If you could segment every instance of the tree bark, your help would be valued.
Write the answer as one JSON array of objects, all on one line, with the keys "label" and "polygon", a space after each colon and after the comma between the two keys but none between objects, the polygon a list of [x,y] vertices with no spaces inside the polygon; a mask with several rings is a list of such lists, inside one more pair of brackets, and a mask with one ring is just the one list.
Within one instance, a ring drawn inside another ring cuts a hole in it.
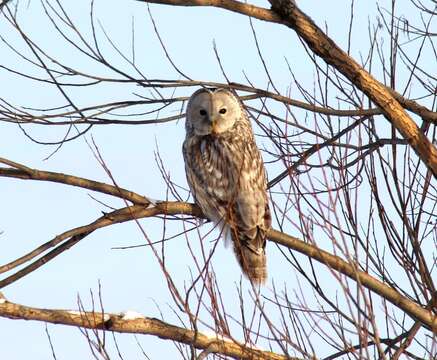
[{"label": "tree bark", "polygon": [[5,317],[11,319],[31,320],[42,321],[46,323],[60,324],[85,328],[117,332],[122,333],[131,333],[151,335],[156,336],[162,339],[175,341],[181,343],[193,346],[198,349],[207,349],[209,353],[217,353],[237,359],[250,360],[298,360],[300,359],[277,354],[269,351],[260,350],[219,335],[215,336],[210,336],[203,333],[175,326],[167,323],[158,319],[145,317],[139,314],[133,318],[129,318],[123,314],[113,314],[98,312],[74,311],[66,310],[44,309],[30,307],[10,302],[0,296],[0,317]]}]

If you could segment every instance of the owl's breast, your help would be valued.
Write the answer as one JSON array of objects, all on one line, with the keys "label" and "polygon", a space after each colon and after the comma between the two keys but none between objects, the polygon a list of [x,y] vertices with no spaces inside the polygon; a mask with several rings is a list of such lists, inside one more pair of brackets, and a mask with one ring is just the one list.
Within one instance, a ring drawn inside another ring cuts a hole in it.
[{"label": "owl's breast", "polygon": [[209,218],[216,221],[223,217],[236,192],[238,180],[236,167],[238,167],[232,147],[229,143],[216,137],[208,136],[187,138],[184,144],[184,156],[186,165],[187,179],[191,190],[198,204]]},{"label": "owl's breast", "polygon": [[200,142],[199,147],[200,161],[204,169],[202,181],[208,193],[223,201],[228,201],[231,193],[235,188],[235,179],[236,175],[234,170],[235,166],[232,151],[227,143],[213,137],[204,137]]}]

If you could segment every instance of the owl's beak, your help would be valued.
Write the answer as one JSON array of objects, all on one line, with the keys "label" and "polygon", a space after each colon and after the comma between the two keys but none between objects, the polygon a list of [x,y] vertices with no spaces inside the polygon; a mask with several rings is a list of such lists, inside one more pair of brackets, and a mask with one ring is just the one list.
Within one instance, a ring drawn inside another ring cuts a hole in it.
[{"label": "owl's beak", "polygon": [[218,134],[218,131],[217,122],[215,118],[212,118],[211,121],[211,133],[214,135]]}]

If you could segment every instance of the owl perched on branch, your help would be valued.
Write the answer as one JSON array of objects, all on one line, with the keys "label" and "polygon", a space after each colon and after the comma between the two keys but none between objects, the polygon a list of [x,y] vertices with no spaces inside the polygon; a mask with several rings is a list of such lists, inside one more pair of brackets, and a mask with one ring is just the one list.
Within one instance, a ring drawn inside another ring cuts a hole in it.
[{"label": "owl perched on branch", "polygon": [[234,252],[245,275],[254,283],[264,283],[267,277],[265,248],[266,242],[266,233],[271,224],[271,219],[266,188],[266,174],[261,155],[256,145],[250,121],[239,99],[228,89],[214,89],[202,88],[194,93],[189,100],[186,115],[186,135],[183,148],[187,180],[196,202],[206,216],[220,227],[225,235],[232,239]]}]

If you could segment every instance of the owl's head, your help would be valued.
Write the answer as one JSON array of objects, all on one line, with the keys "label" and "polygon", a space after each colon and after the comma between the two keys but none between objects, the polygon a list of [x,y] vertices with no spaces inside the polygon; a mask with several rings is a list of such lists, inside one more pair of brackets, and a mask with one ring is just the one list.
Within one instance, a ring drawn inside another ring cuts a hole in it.
[{"label": "owl's head", "polygon": [[190,98],[187,106],[186,119],[186,127],[187,133],[193,133],[198,136],[213,135],[218,135],[230,130],[241,117],[243,111],[237,98],[229,90],[220,88],[214,89],[202,88],[194,93]]}]

